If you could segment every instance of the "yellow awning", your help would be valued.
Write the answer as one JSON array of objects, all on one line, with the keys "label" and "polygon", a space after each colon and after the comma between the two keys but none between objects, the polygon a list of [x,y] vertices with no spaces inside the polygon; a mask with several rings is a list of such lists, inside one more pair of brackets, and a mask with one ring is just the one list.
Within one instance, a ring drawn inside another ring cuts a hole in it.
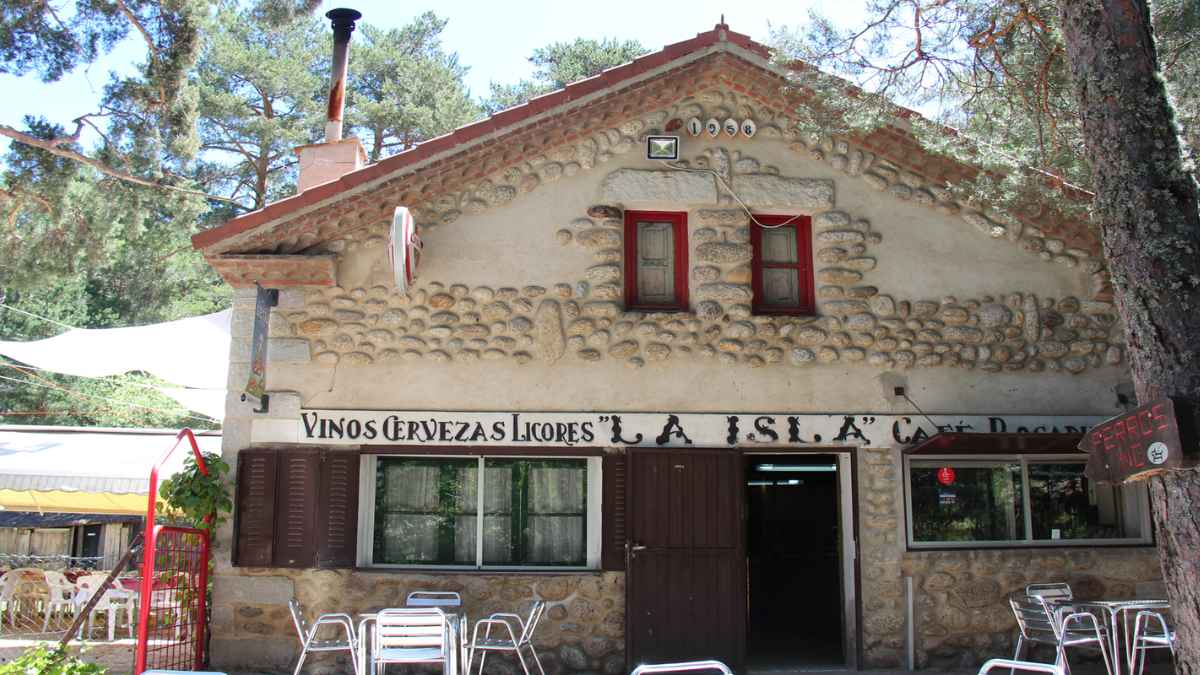
[{"label": "yellow awning", "polygon": [[11,511],[78,513],[145,515],[147,506],[147,496],[143,494],[70,491],[53,490],[45,491],[0,489],[0,508]]}]

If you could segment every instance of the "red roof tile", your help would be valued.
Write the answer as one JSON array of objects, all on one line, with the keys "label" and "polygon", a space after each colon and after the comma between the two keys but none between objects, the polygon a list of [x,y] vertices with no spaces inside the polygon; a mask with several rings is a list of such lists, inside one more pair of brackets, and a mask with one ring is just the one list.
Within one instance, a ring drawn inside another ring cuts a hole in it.
[{"label": "red roof tile", "polygon": [[296,195],[276,201],[259,210],[236,217],[215,228],[198,233],[191,238],[194,248],[203,249],[291,213],[333,197],[346,190],[396,171],[456,146],[514,125],[542,112],[613,86],[687,55],[725,41],[767,57],[771,54],[768,47],[752,40],[749,36],[729,31],[727,24],[717,24],[713,30],[701,33],[694,38],[672,44],[659,51],[637,58],[629,63],[606,70],[600,74],[568,85],[564,88],[533,99],[526,103],[498,112],[490,117],[462,127],[448,134],[429,140],[410,149],[343,176],[337,180],[316,186]]}]

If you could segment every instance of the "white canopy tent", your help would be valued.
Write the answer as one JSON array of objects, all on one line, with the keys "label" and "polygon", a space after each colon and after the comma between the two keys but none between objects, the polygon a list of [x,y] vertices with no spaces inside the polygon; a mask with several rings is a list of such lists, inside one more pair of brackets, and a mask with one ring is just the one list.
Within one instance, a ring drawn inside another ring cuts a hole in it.
[{"label": "white canopy tent", "polygon": [[177,386],[159,389],[189,409],[218,420],[223,418],[226,395],[230,333],[231,309],[211,314],[152,325],[105,329],[72,329],[51,338],[27,342],[0,341],[0,355],[37,368],[59,373],[89,377],[101,377],[137,371],[150,373]]}]

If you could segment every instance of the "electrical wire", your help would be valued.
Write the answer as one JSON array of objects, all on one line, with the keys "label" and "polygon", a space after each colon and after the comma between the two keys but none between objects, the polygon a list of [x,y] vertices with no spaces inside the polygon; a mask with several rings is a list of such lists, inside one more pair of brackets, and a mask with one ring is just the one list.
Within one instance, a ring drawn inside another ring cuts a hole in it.
[{"label": "electrical wire", "polygon": [[53,319],[29,312],[7,304],[0,304],[0,309],[7,309],[29,317],[37,319],[72,330],[77,330],[78,328]]},{"label": "electrical wire", "polygon": [[767,229],[776,229],[788,225],[802,217],[801,215],[794,216],[782,222],[774,224],[766,224],[757,220],[751,210],[732,188],[722,175],[714,169],[708,168],[696,168],[680,166],[674,162],[666,162],[665,165],[670,168],[681,171],[697,173],[708,173],[714,176],[736,201],[746,213],[752,222],[762,228]]},{"label": "electrical wire", "polygon": [[0,375],[0,380],[5,380],[19,384],[27,384],[31,387],[39,387],[46,389],[57,390],[69,396],[81,396],[85,399],[89,399],[127,407],[141,408],[146,411],[155,412],[188,419],[194,419],[207,425],[218,421],[208,417],[198,417],[193,414],[181,413],[151,406],[145,406],[128,401],[119,401],[115,399],[110,399],[105,396],[94,396],[80,392],[73,392],[65,387],[60,387],[55,384],[44,384],[27,380],[19,380],[19,378]]}]

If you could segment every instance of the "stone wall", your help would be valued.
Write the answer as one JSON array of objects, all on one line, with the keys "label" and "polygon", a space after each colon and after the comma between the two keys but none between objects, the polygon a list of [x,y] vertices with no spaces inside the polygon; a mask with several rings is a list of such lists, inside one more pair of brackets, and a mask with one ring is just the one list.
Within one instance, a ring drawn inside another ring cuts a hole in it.
[{"label": "stone wall", "polygon": [[1009,594],[1023,589],[1027,584],[1065,581],[1070,584],[1076,597],[1084,599],[1101,599],[1162,596],[1161,573],[1156,551],[1151,547],[1124,547],[1120,548],[1070,548],[915,552],[904,555],[903,574],[913,576],[917,659],[918,666],[936,668],[975,667],[988,658],[1011,655],[1015,643],[1016,623],[1006,599]]},{"label": "stone wall", "polygon": [[1006,597],[1032,583],[1069,582],[1076,596],[1084,599],[1144,597],[1164,594],[1157,554],[1153,547],[1077,547],[942,551],[908,551],[903,528],[902,474],[899,449],[863,449],[858,454],[859,524],[864,663],[867,667],[896,668],[905,665],[905,577],[913,577],[915,645],[918,668],[974,668],[988,658],[1012,655],[1017,627]]},{"label": "stone wall", "polygon": [[[535,644],[547,675],[571,672],[614,674],[624,672],[624,573],[494,574],[440,572],[433,574],[392,571],[369,572],[338,570],[232,570],[216,577],[216,603],[213,609],[213,666],[278,670],[293,667],[299,652],[298,640],[286,604],[293,596],[302,603],[310,619],[324,612],[345,612],[353,615],[386,607],[403,606],[408,593],[414,590],[443,590],[460,592],[470,623],[497,612],[515,612],[525,616],[533,599],[547,602],[547,610],[537,630]],[[315,674],[350,672],[348,660],[334,655],[312,655],[304,672]],[[514,661],[492,656],[487,660],[488,673],[511,675],[520,672]]]}]

